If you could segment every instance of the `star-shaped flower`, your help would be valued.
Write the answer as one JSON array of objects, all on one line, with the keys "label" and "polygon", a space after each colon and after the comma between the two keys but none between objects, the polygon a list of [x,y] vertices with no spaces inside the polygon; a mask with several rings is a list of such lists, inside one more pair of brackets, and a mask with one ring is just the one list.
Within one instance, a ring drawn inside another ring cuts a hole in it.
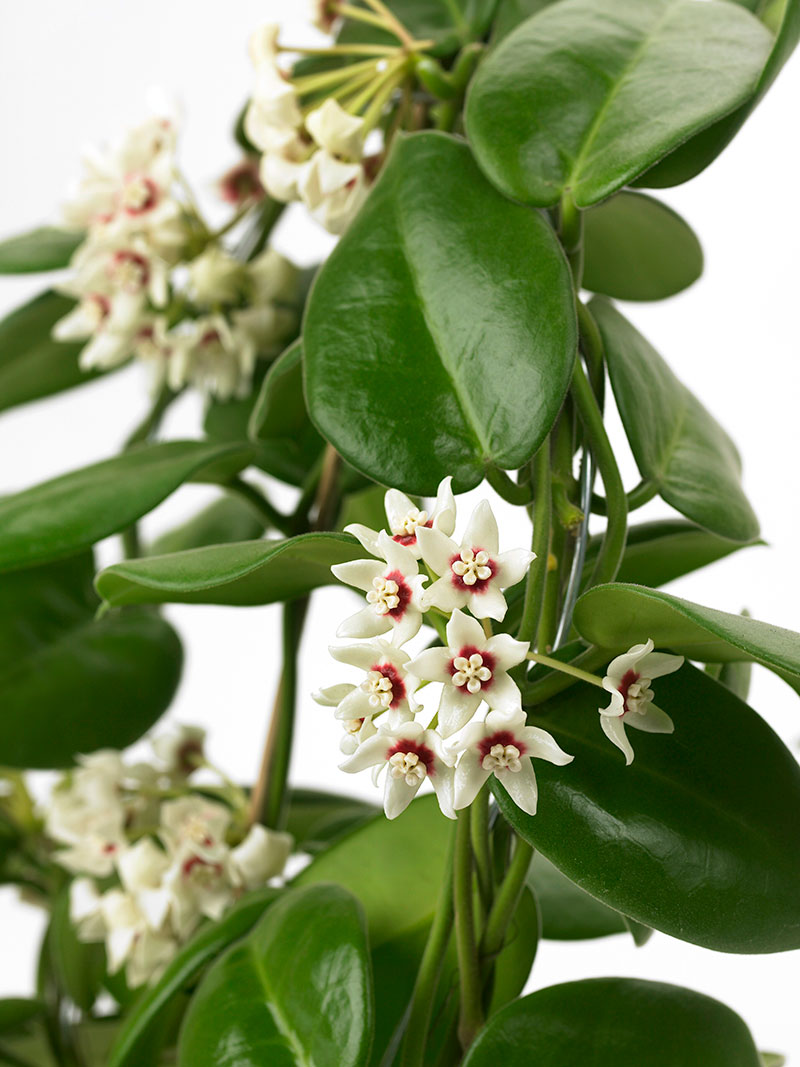
[{"label": "star-shaped flower", "polygon": [[[385,507],[390,534],[393,540],[409,549],[418,560],[421,555],[417,534],[418,527],[434,528],[449,536],[454,532],[456,517],[456,506],[451,487],[452,478],[448,476],[440,482],[435,503],[431,510],[419,509],[408,496],[395,489],[389,489],[385,495]],[[359,540],[366,550],[374,555],[381,555],[378,545],[379,533],[362,524],[350,524],[344,529]]]},{"label": "star-shaped flower", "polygon": [[415,702],[410,701],[411,695],[419,685],[419,679],[408,672],[409,655],[401,649],[379,638],[367,643],[342,646],[331,646],[328,651],[337,661],[357,667],[366,673],[361,683],[340,702],[335,713],[337,718],[348,720],[369,717],[385,712],[391,725],[410,720],[417,706]]}]

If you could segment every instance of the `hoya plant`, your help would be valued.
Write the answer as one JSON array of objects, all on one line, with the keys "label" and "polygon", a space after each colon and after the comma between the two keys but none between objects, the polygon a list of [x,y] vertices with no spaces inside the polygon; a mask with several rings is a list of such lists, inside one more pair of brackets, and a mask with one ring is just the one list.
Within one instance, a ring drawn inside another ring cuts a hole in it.
[{"label": "hoya plant", "polygon": [[[85,160],[85,175],[64,206],[63,221],[0,243],[0,270],[8,274],[55,272],[51,286],[0,323],[0,409],[9,410],[141,362],[151,375],[152,407],[118,455],[0,499],[0,878],[49,914],[35,996],[0,1001],[0,1062],[15,1067],[186,1067],[526,1066],[775,1067],[782,1057],[758,1050],[746,1023],[727,1006],[690,988],[614,976],[543,987],[531,975],[539,939],[591,939],[625,931],[643,946],[653,929],[720,953],[771,953],[800,948],[800,767],[747,698],[751,664],[760,664],[800,691],[800,634],[665,593],[660,586],[759,541],[759,523],[740,485],[741,462],[732,439],[613,302],[665,299],[694,283],[703,264],[690,226],[649,191],[692,180],[724,150],[778,75],[800,36],[799,0],[318,0],[316,46],[302,48],[271,24],[252,34],[252,96],[232,123],[242,160],[217,182],[227,217],[212,224],[180,166],[178,121],[165,105]],[[241,782],[208,760],[201,729],[157,727],[181,680],[182,645],[164,610],[173,604],[275,605],[280,672],[257,781]],[[297,713],[340,721],[342,771],[373,774],[383,804],[318,791],[287,781]],[[352,612],[330,624],[330,683],[315,693],[298,671],[297,650],[319,586],[340,583],[354,590]],[[274,231],[290,203],[339,237],[327,262],[308,272],[273,247]],[[214,503],[153,543],[138,523],[188,480],[216,486]],[[185,390],[204,395],[204,419],[191,440],[165,440],[162,417]],[[642,480],[624,486],[605,417],[616,408]],[[638,523],[633,513],[659,496],[673,517]],[[114,558],[98,572],[93,547],[114,535]],[[467,508],[460,496],[486,482],[486,498]],[[498,524],[498,497],[521,521]]]}]

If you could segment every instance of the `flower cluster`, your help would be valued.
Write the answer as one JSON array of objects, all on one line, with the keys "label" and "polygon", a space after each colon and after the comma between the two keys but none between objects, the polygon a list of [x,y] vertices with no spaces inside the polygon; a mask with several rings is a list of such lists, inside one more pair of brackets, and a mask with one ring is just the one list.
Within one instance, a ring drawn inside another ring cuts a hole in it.
[{"label": "flower cluster", "polygon": [[216,791],[230,803],[221,802],[193,791],[188,779],[203,761],[203,731],[183,728],[152,742],[158,765],[126,763],[117,751],[106,750],[82,758],[77,769],[69,773],[54,790],[45,814],[45,833],[60,846],[53,858],[77,877],[71,885],[71,915],[81,940],[105,942],[110,973],[125,967],[128,983],[134,987],[155,978],[205,918],[218,919],[243,892],[258,887],[282,872],[292,844],[291,836],[256,825],[246,830],[244,795],[229,783]]},{"label": "flower cluster", "polygon": [[[537,807],[537,785],[531,759],[538,757],[563,766],[572,760],[546,731],[526,725],[520,691],[508,672],[526,659],[529,645],[503,633],[493,635],[488,619],[502,621],[508,608],[502,591],[522,581],[535,555],[523,549],[500,553],[497,522],[486,500],[477,505],[459,542],[452,539],[456,524],[456,506],[448,478],[442,482],[432,511],[423,511],[396,489],[385,494],[389,532],[353,525],[346,527],[373,557],[332,567],[337,578],[367,594],[365,607],[341,624],[337,636],[369,640],[330,648],[335,659],[364,671],[361,683],[335,685],[316,694],[317,702],[333,707],[345,730],[343,771],[354,772],[373,767],[375,778],[386,769],[384,808],[389,819],[403,812],[425,780],[430,780],[445,816],[470,805],[488,778],[494,774],[520,807],[533,815]],[[413,659],[401,646],[417,634],[427,611],[446,621],[446,645],[427,649]],[[441,690],[437,711],[427,722],[417,696],[424,683],[439,683]]]},{"label": "flower cluster", "polygon": [[[299,283],[296,269],[270,248],[250,264],[239,261],[225,249],[200,216],[192,196],[179,194],[183,184],[176,162],[177,125],[174,118],[159,113],[126,133],[119,143],[105,151],[93,151],[85,157],[86,175],[63,211],[66,225],[87,234],[72,258],[70,278],[59,288],[78,302],[54,327],[53,334],[57,340],[85,342],[79,359],[84,370],[113,368],[134,356],[152,368],[156,388],[165,383],[176,392],[187,384],[224,399],[248,394],[257,355],[277,351],[295,328]],[[226,176],[220,188],[225,198],[241,207],[254,204],[262,191],[243,166]]]}]

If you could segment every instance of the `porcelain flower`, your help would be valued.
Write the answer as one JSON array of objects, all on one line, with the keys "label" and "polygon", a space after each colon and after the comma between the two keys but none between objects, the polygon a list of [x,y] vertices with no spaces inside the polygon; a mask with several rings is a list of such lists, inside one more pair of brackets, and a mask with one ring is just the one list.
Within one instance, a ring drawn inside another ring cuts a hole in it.
[{"label": "porcelain flower", "polygon": [[[451,486],[452,478],[448,476],[440,482],[435,503],[431,510],[419,509],[408,496],[395,489],[390,489],[386,492],[384,501],[389,530],[393,540],[409,549],[417,559],[421,556],[417,535],[418,527],[434,528],[449,536],[455,530],[456,514],[456,505]],[[350,524],[345,529],[359,540],[366,550],[374,555],[381,555],[378,545],[379,532],[361,524]]]}]

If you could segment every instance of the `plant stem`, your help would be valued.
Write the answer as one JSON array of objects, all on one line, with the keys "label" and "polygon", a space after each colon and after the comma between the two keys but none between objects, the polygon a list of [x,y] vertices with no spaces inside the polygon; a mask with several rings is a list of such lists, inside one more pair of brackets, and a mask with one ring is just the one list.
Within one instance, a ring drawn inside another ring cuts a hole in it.
[{"label": "plant stem", "polygon": [[462,1048],[466,1051],[483,1023],[482,988],[474,925],[472,878],[472,858],[470,827],[471,818],[469,808],[458,812],[453,873],[454,904],[460,988],[460,1013],[458,1027],[458,1035]]},{"label": "plant stem", "polygon": [[292,536],[292,519],[278,510],[255,486],[240,477],[234,477],[227,482],[225,487],[246,501],[259,515],[267,524],[288,537]]},{"label": "plant stem", "polygon": [[602,666],[609,662],[613,655],[610,651],[596,646],[590,646],[567,664],[561,664],[558,673],[553,673],[538,681],[523,687],[523,701],[526,707],[536,706],[557,695],[575,683],[577,676],[563,670],[567,665],[576,669],[585,668],[591,670]]},{"label": "plant stem", "polygon": [[533,498],[530,484],[521,484],[516,482],[504,471],[496,467],[492,466],[487,469],[486,478],[489,483],[501,497],[509,503],[522,506],[529,504]]},{"label": "plant stem", "polygon": [[605,372],[604,367],[605,361],[604,348],[601,335],[593,316],[588,308],[582,301],[577,300],[577,309],[581,347],[587,364],[590,381],[602,409],[605,380]]},{"label": "plant stem", "polygon": [[574,371],[572,391],[586,434],[588,444],[595,458],[605,488],[609,511],[607,526],[590,581],[591,586],[613,581],[619,568],[625,548],[627,533],[627,499],[617,463],[603,423],[603,418],[594,393],[580,363],[576,362]]},{"label": "plant stem", "polygon": [[552,508],[550,488],[550,442],[548,437],[542,444],[533,461],[533,491],[534,495],[533,530],[531,547],[537,558],[528,570],[523,611],[517,639],[531,643],[536,635],[542,613],[547,575]]},{"label": "plant stem", "polygon": [[304,46],[294,46],[280,44],[277,51],[284,53],[299,53],[305,56],[349,56],[353,55],[376,56],[386,56],[396,54],[398,46],[370,44],[359,44],[333,45],[326,47],[316,48]]},{"label": "plant stem", "polygon": [[471,842],[479,891],[483,907],[488,910],[491,904],[493,886],[492,877],[492,861],[489,831],[489,790],[487,782],[483,787],[470,808],[471,816]]},{"label": "plant stem", "polygon": [[595,675],[572,665],[561,661],[555,658],[537,653],[529,653],[526,658],[531,661],[541,665],[546,666],[578,679],[594,685],[602,687],[602,679]]},{"label": "plant stem", "polygon": [[561,200],[559,211],[559,236],[572,272],[576,291],[580,289],[583,270],[583,217],[582,213],[575,204],[570,194],[565,193]]},{"label": "plant stem", "polygon": [[362,22],[388,31],[388,27],[384,18],[380,17],[374,13],[350,4],[342,3],[336,6],[336,12],[343,17]]},{"label": "plant stem", "polygon": [[457,828],[457,824],[453,829],[445,865],[445,875],[439,891],[437,906],[421,961],[412,996],[400,1062],[401,1067],[421,1067],[424,1061],[426,1041],[431,1019],[435,994],[440,978],[443,963],[452,932],[454,912],[453,875],[453,858]]},{"label": "plant stem", "polygon": [[[648,479],[642,479],[634,488],[627,493],[627,505],[629,513],[643,506],[658,495],[659,489],[658,484]],[[592,500],[592,509],[597,515],[608,515],[608,505],[605,498],[593,493]]]},{"label": "plant stem", "polygon": [[328,443],[325,449],[319,481],[317,488],[314,509],[316,513],[312,525],[313,530],[318,531],[332,528],[338,510],[339,502],[337,487],[342,460],[340,456],[333,446]]},{"label": "plant stem", "polygon": [[375,13],[382,18],[386,28],[396,36],[406,47],[410,47],[414,42],[412,35],[408,32],[404,26],[382,0],[364,0]]},{"label": "plant stem", "polygon": [[533,847],[517,835],[516,844],[509,867],[496,895],[495,900],[489,915],[480,948],[481,959],[491,965],[503,947],[508,927],[514,915],[523,889],[533,853]]},{"label": "plant stem", "polygon": [[383,61],[379,58],[374,58],[343,66],[332,70],[300,77],[293,79],[292,83],[298,94],[303,95],[325,89],[342,82],[348,81],[357,74],[369,71],[380,73],[379,64]]}]

